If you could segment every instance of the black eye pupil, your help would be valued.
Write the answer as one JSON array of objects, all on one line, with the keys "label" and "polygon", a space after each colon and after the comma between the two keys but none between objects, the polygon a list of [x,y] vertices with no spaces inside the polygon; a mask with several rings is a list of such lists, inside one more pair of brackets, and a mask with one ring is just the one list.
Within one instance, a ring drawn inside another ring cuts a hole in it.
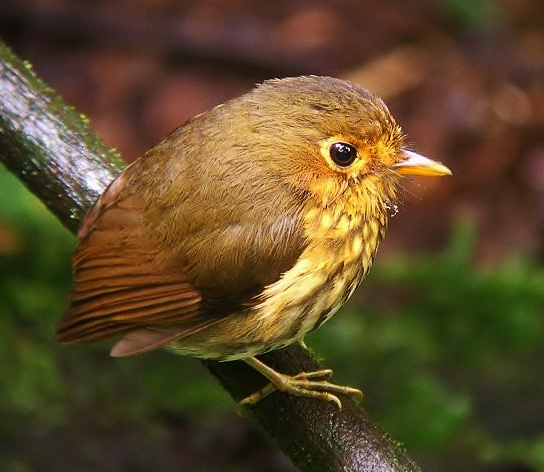
[{"label": "black eye pupil", "polygon": [[341,142],[336,142],[331,145],[330,150],[330,157],[334,163],[341,167],[347,167],[351,165],[355,160],[357,156],[357,151],[355,147],[349,144]]}]

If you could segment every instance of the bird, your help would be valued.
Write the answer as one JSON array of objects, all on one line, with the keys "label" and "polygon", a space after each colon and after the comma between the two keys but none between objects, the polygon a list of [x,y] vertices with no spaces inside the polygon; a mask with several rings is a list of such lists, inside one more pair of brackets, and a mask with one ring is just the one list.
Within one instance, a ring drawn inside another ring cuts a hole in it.
[{"label": "bird", "polygon": [[57,323],[56,338],[61,343],[93,342],[109,338],[117,339],[110,354],[120,358],[162,348],[177,354],[218,361],[243,360],[267,378],[270,386],[240,401],[244,405],[254,404],[275,390],[341,404],[337,394],[362,395],[358,389],[331,383],[329,369],[288,375],[272,369],[256,356],[303,341],[306,334],[324,324],[350,297],[371,268],[379,244],[384,235],[392,207],[396,208],[404,179],[411,175],[439,176],[452,174],[447,166],[408,149],[403,132],[382,100],[368,90],[342,79],[324,76],[300,76],[266,80],[248,92],[191,118],[123,170],[87,212],[78,234],[78,246],[73,257],[74,280],[68,309]]}]

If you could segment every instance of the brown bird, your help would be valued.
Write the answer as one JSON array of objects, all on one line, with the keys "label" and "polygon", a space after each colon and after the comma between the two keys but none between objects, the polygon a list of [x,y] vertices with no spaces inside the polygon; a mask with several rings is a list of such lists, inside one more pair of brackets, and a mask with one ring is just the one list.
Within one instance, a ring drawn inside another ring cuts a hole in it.
[{"label": "brown bird", "polygon": [[107,337],[120,337],[110,353],[114,356],[127,356],[163,347],[179,354],[222,361],[243,360],[267,377],[273,386],[242,401],[253,404],[275,388],[297,395],[326,399],[341,405],[336,393],[361,394],[358,390],[328,382],[331,371],[305,372],[291,377],[273,370],[254,356],[303,340],[304,335],[327,321],[352,294],[370,268],[383,234],[403,175],[450,175],[449,168],[406,149],[402,132],[383,102],[366,90],[345,81],[329,77],[306,76],[266,81],[250,92],[194,117],[133,163],[114,180],[84,218],[74,259],[74,282],[69,309],[57,325],[57,340],[67,343],[96,341]]}]

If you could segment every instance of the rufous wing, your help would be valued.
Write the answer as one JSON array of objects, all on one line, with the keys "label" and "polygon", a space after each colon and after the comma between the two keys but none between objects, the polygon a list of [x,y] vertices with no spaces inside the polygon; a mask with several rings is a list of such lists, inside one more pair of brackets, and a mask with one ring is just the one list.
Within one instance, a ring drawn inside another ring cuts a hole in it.
[{"label": "rufous wing", "polygon": [[70,298],[71,305],[57,325],[56,337],[59,342],[90,342],[114,336],[125,335],[111,353],[118,356],[134,354],[157,348],[201,329],[215,321],[212,317],[203,317],[199,310],[202,296],[186,278],[180,269],[167,267],[157,262],[157,248],[150,244],[142,223],[142,203],[136,193],[123,195],[124,181],[123,173],[106,191],[89,212],[85,219],[79,234],[80,244],[74,256],[74,283]]}]

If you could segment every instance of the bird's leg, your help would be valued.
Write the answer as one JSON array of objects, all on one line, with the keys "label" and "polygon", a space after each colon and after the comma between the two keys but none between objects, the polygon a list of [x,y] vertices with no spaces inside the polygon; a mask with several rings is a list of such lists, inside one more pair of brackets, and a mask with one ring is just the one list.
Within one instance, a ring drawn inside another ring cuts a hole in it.
[{"label": "bird's leg", "polygon": [[255,404],[274,391],[277,390],[294,395],[330,401],[336,404],[340,410],[342,406],[340,399],[335,394],[353,395],[362,398],[362,392],[352,387],[337,385],[328,381],[332,374],[332,370],[328,369],[324,369],[310,372],[302,372],[293,376],[280,373],[273,369],[254,357],[251,357],[243,360],[249,365],[253,367],[271,382],[262,389],[247,397],[240,401],[240,405]]}]

